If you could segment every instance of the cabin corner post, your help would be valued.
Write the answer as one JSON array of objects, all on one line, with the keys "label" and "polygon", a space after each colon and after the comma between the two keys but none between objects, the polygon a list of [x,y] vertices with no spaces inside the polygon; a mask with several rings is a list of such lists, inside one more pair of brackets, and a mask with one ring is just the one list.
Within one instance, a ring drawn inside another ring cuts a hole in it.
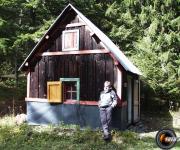
[{"label": "cabin corner post", "polygon": [[139,107],[139,121],[140,119],[140,115],[141,117],[140,112],[140,106],[141,108],[140,103],[141,105],[140,98],[140,91],[141,93],[140,89],[140,85],[141,87],[140,82],[140,75],[138,78],[138,84],[139,82],[138,86],[139,84],[138,91],[139,91],[138,94]]},{"label": "cabin corner post", "polygon": [[117,94],[120,100],[122,99],[122,73],[120,69],[118,68],[120,67],[116,67],[117,69]]},{"label": "cabin corner post", "polygon": [[26,95],[28,99],[30,96],[30,72],[28,72],[27,77],[27,95]]}]

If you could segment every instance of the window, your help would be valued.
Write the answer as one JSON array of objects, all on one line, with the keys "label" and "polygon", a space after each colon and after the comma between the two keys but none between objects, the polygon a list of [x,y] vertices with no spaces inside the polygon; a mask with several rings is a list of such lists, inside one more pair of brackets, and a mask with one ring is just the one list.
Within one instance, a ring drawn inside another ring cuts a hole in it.
[{"label": "window", "polygon": [[77,29],[75,30],[69,30],[63,31],[62,46],[62,51],[77,50],[79,50],[79,30]]},{"label": "window", "polygon": [[65,82],[64,85],[63,92],[64,90],[63,94],[64,92],[64,99],[67,99],[65,100],[70,99],[72,100],[77,99],[77,93],[76,82]]},{"label": "window", "polygon": [[66,100],[79,100],[80,98],[80,82],[79,78],[60,78],[60,80],[63,84],[63,99]]}]

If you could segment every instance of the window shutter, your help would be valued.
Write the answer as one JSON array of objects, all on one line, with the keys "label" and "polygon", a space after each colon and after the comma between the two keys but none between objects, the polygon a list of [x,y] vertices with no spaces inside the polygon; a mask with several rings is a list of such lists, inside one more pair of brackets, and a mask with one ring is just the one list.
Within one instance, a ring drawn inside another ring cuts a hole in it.
[{"label": "window shutter", "polygon": [[62,97],[62,82],[60,81],[50,81],[52,82],[48,82],[47,85],[47,93],[48,101],[51,103],[61,103],[63,102]]}]

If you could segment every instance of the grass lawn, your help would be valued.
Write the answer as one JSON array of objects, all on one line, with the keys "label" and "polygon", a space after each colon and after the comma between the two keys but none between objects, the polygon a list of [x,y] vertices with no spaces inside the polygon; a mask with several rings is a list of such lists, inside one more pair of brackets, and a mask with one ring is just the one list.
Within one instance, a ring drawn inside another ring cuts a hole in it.
[{"label": "grass lawn", "polygon": [[[72,125],[50,126],[29,126],[25,124],[18,126],[14,124],[14,117],[4,117],[0,119],[0,149],[5,150],[13,150],[11,149],[26,150],[30,149],[37,150],[58,150],[62,149],[69,150],[91,150],[89,149],[98,150],[119,150],[123,149],[127,150],[132,149],[141,150],[160,149],[156,145],[154,137],[154,134],[145,133],[141,134],[129,131],[113,131],[113,138],[111,142],[104,142],[101,137],[102,137],[101,130],[94,131],[88,128],[82,130],[77,126]],[[180,149],[180,145],[179,142],[173,150]]]}]

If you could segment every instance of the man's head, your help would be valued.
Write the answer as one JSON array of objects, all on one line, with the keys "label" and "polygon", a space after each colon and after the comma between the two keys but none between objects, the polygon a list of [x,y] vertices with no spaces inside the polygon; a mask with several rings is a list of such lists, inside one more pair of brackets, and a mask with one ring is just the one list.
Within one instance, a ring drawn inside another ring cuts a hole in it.
[{"label": "man's head", "polygon": [[109,92],[111,89],[111,82],[109,81],[105,81],[104,84],[104,90],[105,92]]}]

